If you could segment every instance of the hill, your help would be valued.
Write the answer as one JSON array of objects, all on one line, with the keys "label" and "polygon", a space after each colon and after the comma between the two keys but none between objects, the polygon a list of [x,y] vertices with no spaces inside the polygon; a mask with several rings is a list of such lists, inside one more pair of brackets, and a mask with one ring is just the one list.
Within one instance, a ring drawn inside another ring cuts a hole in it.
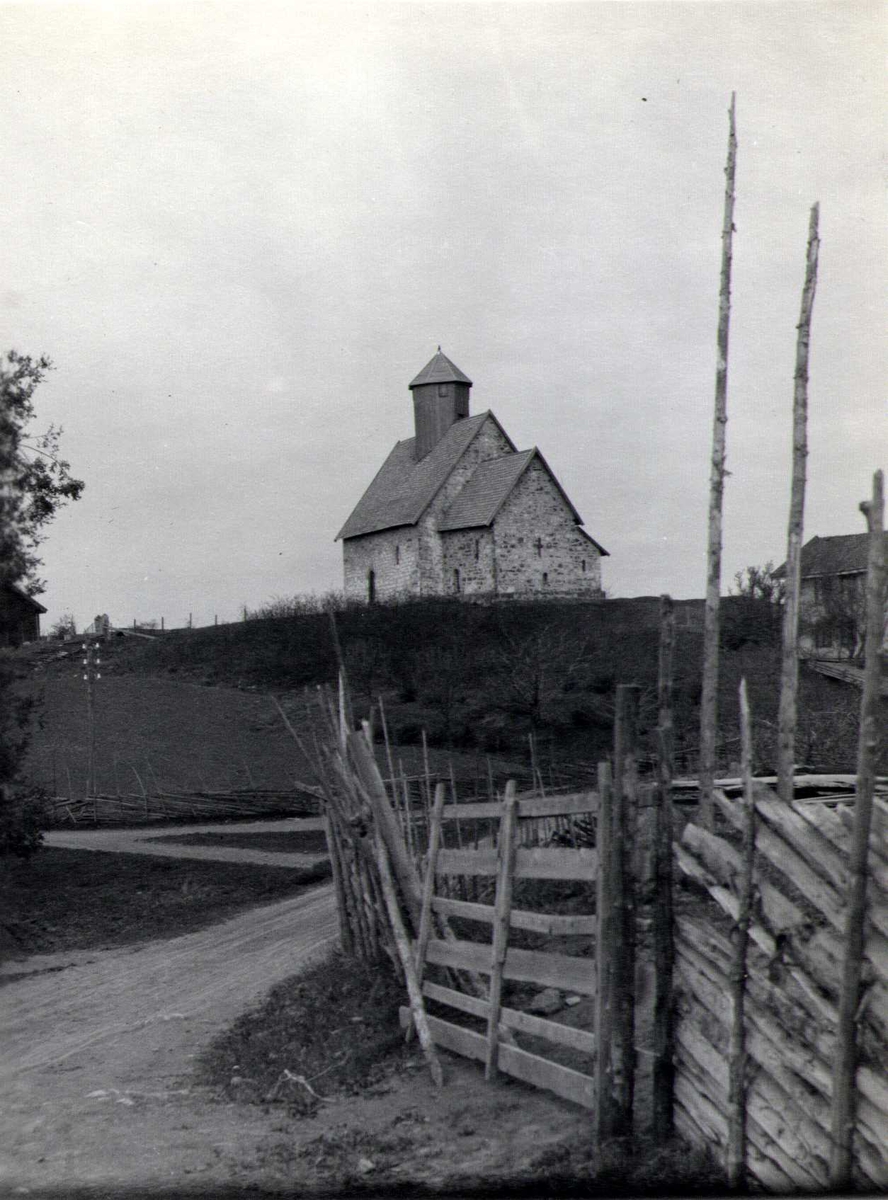
[{"label": "hill", "polygon": [[[458,776],[479,779],[528,772],[532,753],[546,783],[588,779],[611,746],[615,688],[621,682],[641,685],[641,741],[651,758],[655,750],[658,603],[654,597],[629,601],[472,604],[444,599],[340,608],[335,627],[357,706],[365,714],[381,695],[392,740],[408,774],[422,769],[421,739],[425,730],[435,768],[455,760]],[[286,787],[310,778],[309,768],[283,727],[267,693],[274,693],[300,720],[317,686],[336,680],[336,649],[329,614],[296,608],[290,614],[145,638],[112,637],[103,649],[103,680],[96,686],[97,772],[100,787],[137,791],[137,776],[166,788]],[[730,597],[724,606],[719,748],[722,768],[729,769],[739,757],[736,698],[740,677],[746,674],[756,726],[757,767],[772,770],[778,679],[778,636],[772,609]],[[32,773],[57,792],[86,777],[86,716],[78,645],[66,659],[45,644],[29,661],[38,664],[30,685],[43,693],[43,718],[32,747]],[[810,769],[854,770],[859,692],[803,670],[799,726],[800,764]],[[698,732],[702,638],[699,628],[702,601],[678,605],[675,693],[677,769],[694,770]]]}]

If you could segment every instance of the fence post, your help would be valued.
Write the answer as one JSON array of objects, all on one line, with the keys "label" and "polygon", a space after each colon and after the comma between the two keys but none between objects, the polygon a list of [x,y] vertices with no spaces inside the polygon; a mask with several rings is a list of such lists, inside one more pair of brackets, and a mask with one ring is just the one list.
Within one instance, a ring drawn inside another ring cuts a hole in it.
[{"label": "fence post", "polygon": [[615,1096],[615,1133],[631,1133],[633,1114],[635,1071],[635,915],[634,857],[638,792],[637,743],[637,719],[640,690],[639,685],[618,685],[617,690],[614,760],[614,855],[619,864],[614,877],[613,899],[619,940],[615,948],[614,999],[619,1006],[613,1028],[613,1085]]},{"label": "fence post", "polygon": [[498,1031],[501,1007],[503,969],[508,948],[512,895],[512,886],[516,855],[517,805],[514,780],[507,782],[498,841],[498,870],[493,928],[491,974],[489,997],[488,1036],[485,1076],[488,1080],[496,1079],[499,1042]]},{"label": "fence post", "polygon": [[653,898],[653,947],[654,969],[652,1097],[652,1135],[658,1141],[671,1135],[674,1077],[672,1033],[673,980],[672,861],[673,822],[672,805],[672,781],[674,765],[673,668],[675,637],[674,605],[670,596],[664,594],[661,598],[658,676],[657,783],[655,821],[655,894]]},{"label": "fence post", "polygon": [[801,584],[801,555],[806,481],[808,364],[811,318],[817,279],[819,206],[815,204],[811,209],[806,258],[806,270],[798,328],[793,409],[793,458],[786,566],[786,586],[784,603],[780,685],[778,714],[777,789],[782,801],[788,804],[794,800],[794,773],[797,718],[799,609]]},{"label": "fence post", "polygon": [[853,1136],[855,1120],[856,1017],[859,1000],[867,900],[868,859],[876,765],[880,732],[879,726],[880,652],[884,633],[886,574],[883,526],[884,522],[883,473],[879,471],[874,475],[872,501],[860,504],[868,523],[868,561],[866,591],[866,624],[865,665],[858,753],[858,770],[853,832],[850,854],[847,910],[835,1056],[833,1067],[829,1183],[831,1188],[844,1189],[850,1186]]},{"label": "fence post", "polygon": [[596,1087],[596,1140],[599,1146],[611,1135],[614,1127],[613,1073],[611,1057],[613,1040],[615,960],[619,930],[615,923],[614,876],[618,866],[615,853],[613,789],[610,764],[600,763],[597,780],[599,799],[596,840],[598,861],[596,908],[597,916],[596,950],[598,981],[596,1000],[596,1061],[595,1065]]},{"label": "fence post", "polygon": [[755,797],[753,789],[752,768],[753,755],[751,721],[745,676],[740,683],[740,709],[744,797],[742,865],[738,888],[738,907],[730,975],[731,1007],[731,1027],[729,1036],[728,1127],[727,1163],[728,1183],[732,1189],[744,1188],[746,1181],[746,1145],[747,1141],[745,1003],[748,946],[753,896],[753,881],[755,850]]}]

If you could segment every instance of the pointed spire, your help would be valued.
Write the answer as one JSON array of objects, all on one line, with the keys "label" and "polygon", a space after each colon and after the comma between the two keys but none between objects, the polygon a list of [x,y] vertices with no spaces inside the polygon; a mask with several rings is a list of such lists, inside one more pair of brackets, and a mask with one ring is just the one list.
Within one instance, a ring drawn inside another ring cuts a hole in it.
[{"label": "pointed spire", "polygon": [[444,355],[439,344],[437,352],[429,362],[409,385],[410,389],[429,384],[442,383],[458,383],[472,385],[472,381]]}]

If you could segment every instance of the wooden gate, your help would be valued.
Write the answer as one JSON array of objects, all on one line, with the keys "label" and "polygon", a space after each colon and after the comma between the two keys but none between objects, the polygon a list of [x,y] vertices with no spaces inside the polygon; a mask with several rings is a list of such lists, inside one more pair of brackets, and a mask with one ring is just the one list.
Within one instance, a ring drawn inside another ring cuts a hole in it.
[{"label": "wooden gate", "polygon": [[[516,797],[513,783],[508,784],[504,801],[445,805],[441,788],[433,811],[424,883],[421,925],[416,947],[416,964],[424,998],[486,1022],[486,1033],[441,1017],[427,1016],[433,1040],[445,1049],[483,1061],[489,1080],[501,1072],[592,1109],[597,1105],[595,1077],[515,1045],[515,1031],[591,1056],[597,1051],[594,1032],[502,1005],[504,980],[555,988],[583,997],[594,997],[598,991],[596,958],[574,954],[522,948],[510,944],[513,930],[522,930],[555,938],[586,938],[596,938],[595,885],[598,875],[598,853],[589,846],[551,844],[552,838],[577,842],[573,824],[579,816],[587,828],[598,811],[598,796],[592,792],[546,798]],[[514,882],[526,880],[577,880],[589,885],[587,912],[566,914],[515,908],[512,904]],[[438,894],[438,880],[458,877],[471,880],[495,878],[493,904]],[[455,848],[447,825],[458,820],[490,821],[496,835],[477,848]],[[490,927],[490,942],[473,941],[453,935],[448,926],[450,917]],[[428,965],[446,969],[452,987],[425,978]],[[431,936],[436,923],[451,936]],[[410,1009],[403,1008],[401,1021],[409,1027]],[[478,978],[489,977],[487,988]]]}]

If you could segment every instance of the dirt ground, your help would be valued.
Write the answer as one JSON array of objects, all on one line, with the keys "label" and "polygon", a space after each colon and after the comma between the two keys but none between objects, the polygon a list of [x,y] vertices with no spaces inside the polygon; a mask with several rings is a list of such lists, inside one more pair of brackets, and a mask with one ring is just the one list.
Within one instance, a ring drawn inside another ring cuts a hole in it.
[{"label": "dirt ground", "polygon": [[214,1195],[233,1185],[307,1193],[383,1182],[452,1186],[520,1177],[548,1151],[588,1136],[589,1115],[517,1084],[487,1085],[475,1065],[447,1058],[447,1087],[436,1096],[420,1059],[362,1096],[334,1099],[308,1120],[222,1100],[194,1083],[191,1067],[200,1049],[244,1011],[258,1003],[272,985],[294,973],[332,945],[337,931],[332,889],[323,886],[298,897],[248,912],[207,930],[133,949],[39,956],[9,966],[16,976],[2,991],[4,1037],[0,1046],[0,1194],[71,1194],[83,1187],[106,1189],[113,1195],[156,1187],[176,1196],[194,1189]]}]

